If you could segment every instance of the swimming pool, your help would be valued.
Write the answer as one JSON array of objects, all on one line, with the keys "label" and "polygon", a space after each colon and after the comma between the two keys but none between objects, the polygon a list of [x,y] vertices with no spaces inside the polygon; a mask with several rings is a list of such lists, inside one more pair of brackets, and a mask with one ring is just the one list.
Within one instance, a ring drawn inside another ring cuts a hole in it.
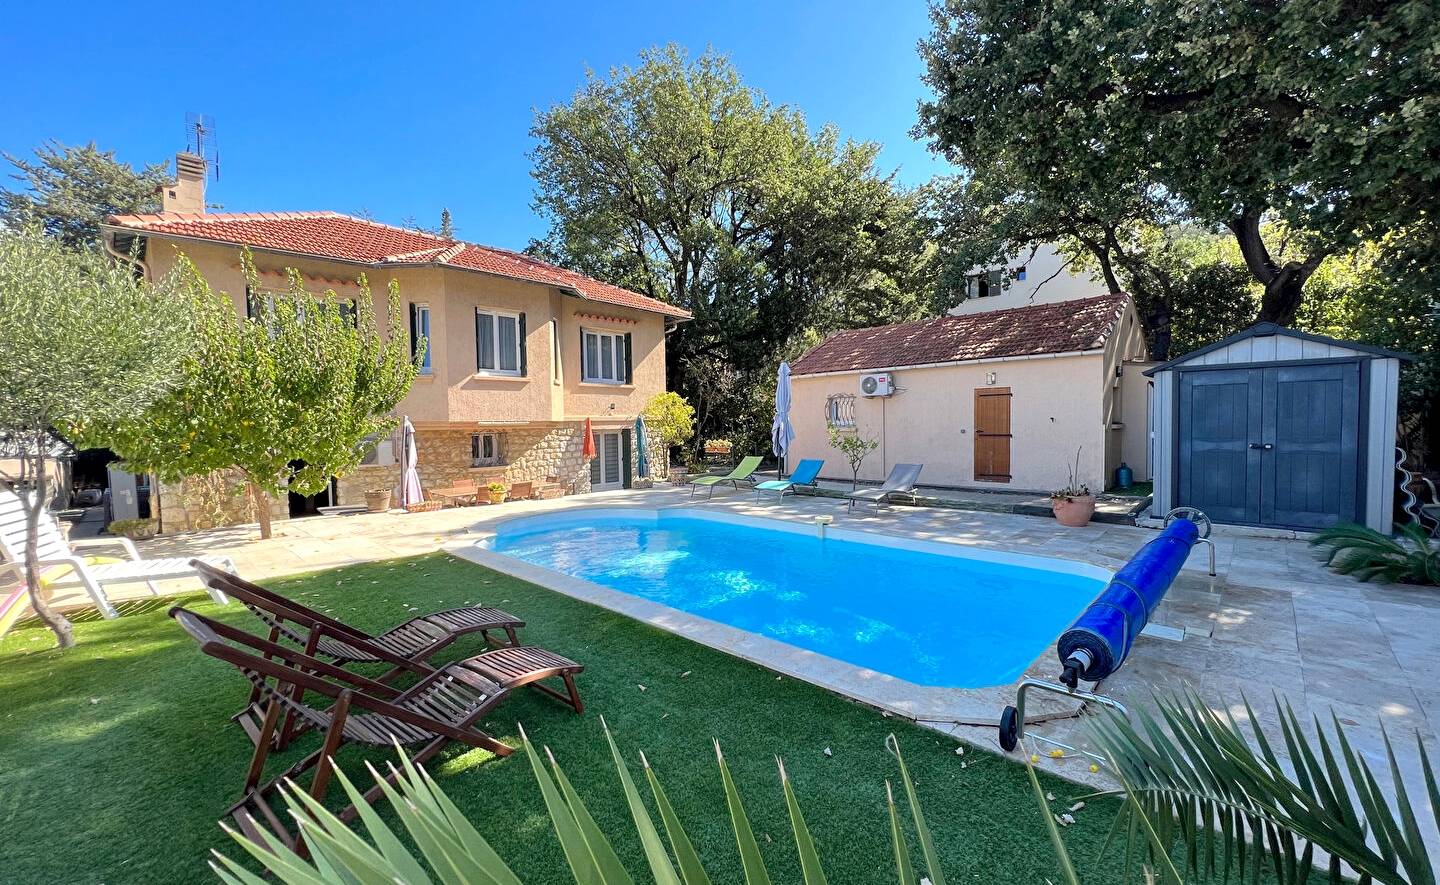
[{"label": "swimming pool", "polygon": [[971,688],[1005,685],[1017,680],[1103,588],[1111,575],[1096,566],[1043,557],[995,552],[831,528],[823,541],[817,526],[687,510],[587,509],[503,521],[482,545],[498,553],[920,685]]}]

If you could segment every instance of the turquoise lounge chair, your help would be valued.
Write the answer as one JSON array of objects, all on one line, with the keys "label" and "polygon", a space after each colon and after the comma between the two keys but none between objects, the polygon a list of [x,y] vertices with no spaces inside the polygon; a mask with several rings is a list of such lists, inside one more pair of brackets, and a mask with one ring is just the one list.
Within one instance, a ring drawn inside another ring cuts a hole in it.
[{"label": "turquoise lounge chair", "polygon": [[762,460],[761,456],[746,456],[729,474],[700,476],[692,481],[692,499],[696,488],[704,486],[710,489],[708,497],[713,496],[714,486],[726,482],[733,483],[738,490],[741,481],[755,484],[752,476],[759,467]]},{"label": "turquoise lounge chair", "polygon": [[783,499],[784,493],[798,494],[798,487],[815,487],[818,475],[824,463],[823,459],[805,459],[798,464],[788,479],[767,481],[759,483],[755,487],[757,499],[762,491],[775,491],[779,493],[778,499]]}]

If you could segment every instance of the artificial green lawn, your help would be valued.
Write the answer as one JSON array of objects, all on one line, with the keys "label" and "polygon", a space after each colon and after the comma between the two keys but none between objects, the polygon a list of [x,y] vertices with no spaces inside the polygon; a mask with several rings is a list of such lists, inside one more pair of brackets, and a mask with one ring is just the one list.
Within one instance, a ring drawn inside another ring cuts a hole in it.
[{"label": "artificial green lawn", "polygon": [[[1024,767],[973,749],[957,757],[956,742],[705,647],[524,582],[438,554],[419,558],[368,564],[270,582],[271,586],[362,627],[381,629],[420,612],[479,602],[500,606],[530,621],[521,640],[556,650],[588,666],[579,683],[588,709],[583,717],[532,691],[513,697],[491,716],[491,731],[513,744],[521,721],[536,743],[549,744],[639,882],[649,878],[598,723],[603,714],[626,752],[646,751],[716,882],[739,882],[742,875],[709,740],[720,739],[776,882],[797,882],[799,874],[773,757],[783,755],[832,883],[894,882],[883,785],[898,774],[883,745],[887,732],[900,736],[948,881],[1044,882],[1059,873]],[[215,822],[237,795],[251,749],[241,730],[227,720],[248,694],[239,671],[202,655],[161,609],[112,621],[77,624],[78,647],[62,654],[44,629],[14,630],[0,648],[0,883],[205,881],[205,857],[212,847],[240,855]],[[430,766],[442,786],[527,883],[570,882],[526,759],[453,748]],[[1084,879],[1118,881],[1120,852],[1099,856],[1116,806],[1092,800],[1063,833]],[[258,621],[237,605],[220,608],[200,595],[183,601],[198,610],[252,628]],[[1061,812],[1087,790],[1054,778],[1041,778]],[[385,754],[346,746],[339,755],[340,766],[359,780],[365,777],[360,760]],[[477,641],[452,645],[451,658],[479,652]],[[308,734],[292,754],[312,750],[317,737]]]}]

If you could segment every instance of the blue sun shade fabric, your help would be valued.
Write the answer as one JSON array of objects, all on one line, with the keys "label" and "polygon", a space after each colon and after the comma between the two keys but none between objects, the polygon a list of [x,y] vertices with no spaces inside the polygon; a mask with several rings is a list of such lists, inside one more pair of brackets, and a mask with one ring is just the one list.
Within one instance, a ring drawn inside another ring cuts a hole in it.
[{"label": "blue sun shade fabric", "polygon": [[1083,649],[1090,655],[1091,665],[1079,675],[1086,681],[1095,682],[1107,677],[1120,667],[1128,656],[1135,641],[1180,571],[1199,535],[1198,525],[1188,519],[1176,519],[1136,553],[1114,577],[1108,586],[1060,638],[1057,648],[1061,662],[1067,661],[1075,651]]}]

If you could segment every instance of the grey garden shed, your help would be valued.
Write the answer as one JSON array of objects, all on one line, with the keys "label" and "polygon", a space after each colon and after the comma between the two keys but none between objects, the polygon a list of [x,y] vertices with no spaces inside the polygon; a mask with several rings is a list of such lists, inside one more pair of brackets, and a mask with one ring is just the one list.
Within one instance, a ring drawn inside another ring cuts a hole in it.
[{"label": "grey garden shed", "polygon": [[1312,531],[1343,522],[1360,522],[1382,532],[1391,532],[1395,484],[1397,405],[1400,365],[1409,355],[1263,323],[1143,372],[1152,378],[1150,421],[1155,514],[1180,506],[1198,507],[1216,522]]}]

